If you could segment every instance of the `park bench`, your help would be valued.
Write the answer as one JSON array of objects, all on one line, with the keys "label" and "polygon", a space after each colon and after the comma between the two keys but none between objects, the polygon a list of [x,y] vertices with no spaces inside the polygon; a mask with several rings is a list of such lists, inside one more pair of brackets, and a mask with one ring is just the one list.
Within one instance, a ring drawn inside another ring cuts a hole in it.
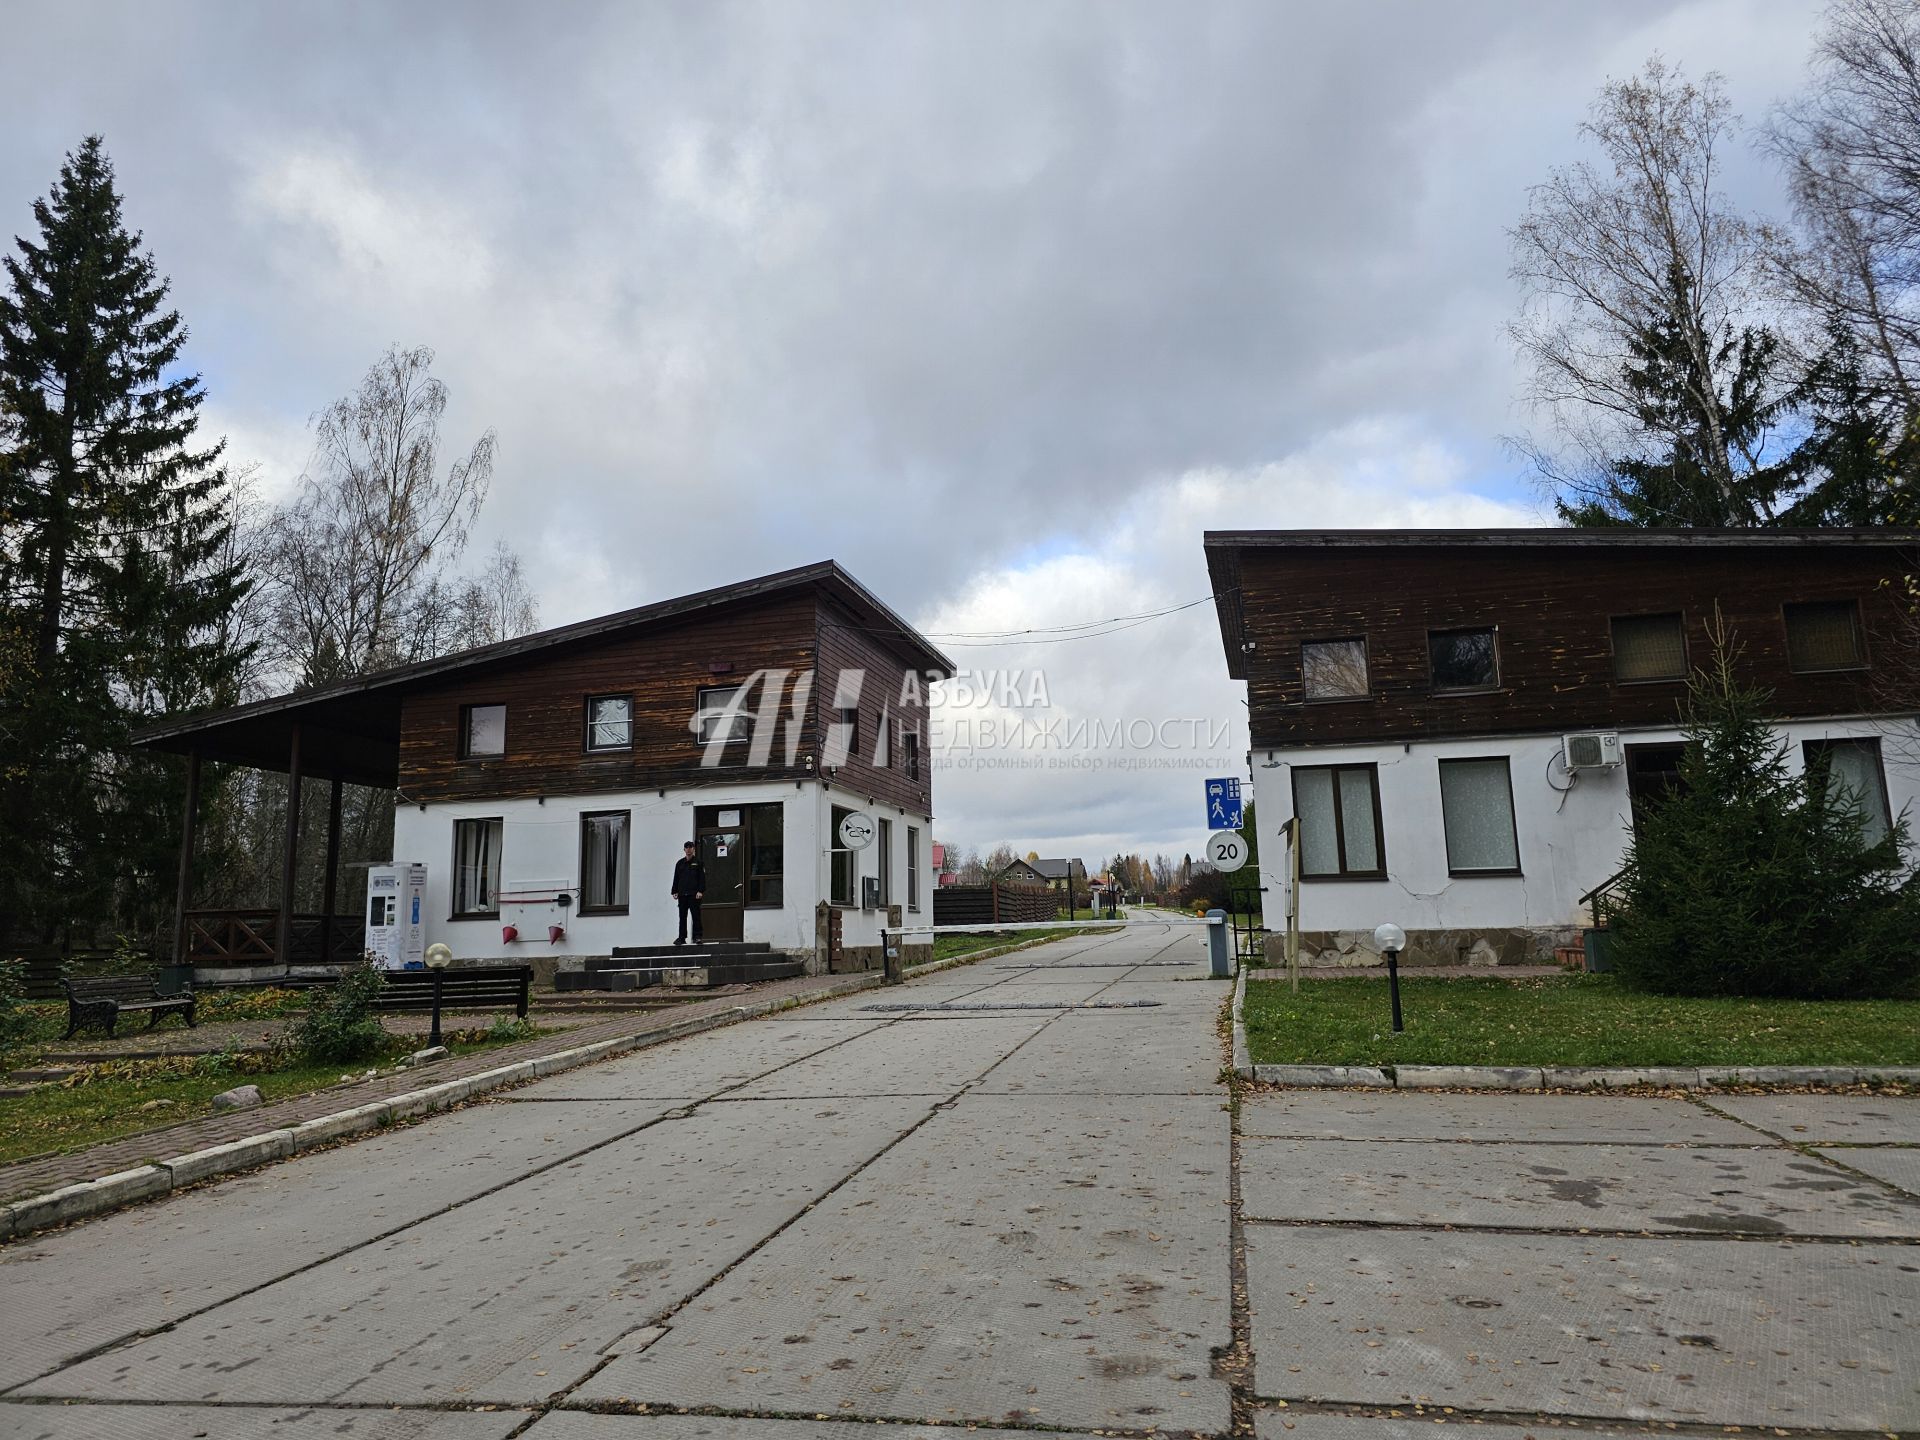
[{"label": "park bench", "polygon": [[[528,1016],[533,971],[531,967],[486,967],[448,968],[442,972],[441,1008],[446,1011],[513,1008],[520,1018]],[[431,970],[383,971],[383,984],[373,1005],[383,1011],[423,1013],[433,1010],[434,975]]]},{"label": "park bench", "polygon": [[129,1011],[149,1013],[149,1031],[165,1014],[181,1014],[190,1028],[196,1025],[195,998],[190,988],[178,994],[162,994],[156,978],[149,976],[111,976],[62,980],[69,1006],[69,1024],[64,1038],[71,1039],[83,1026],[104,1026],[108,1035],[113,1037],[119,1014]]}]

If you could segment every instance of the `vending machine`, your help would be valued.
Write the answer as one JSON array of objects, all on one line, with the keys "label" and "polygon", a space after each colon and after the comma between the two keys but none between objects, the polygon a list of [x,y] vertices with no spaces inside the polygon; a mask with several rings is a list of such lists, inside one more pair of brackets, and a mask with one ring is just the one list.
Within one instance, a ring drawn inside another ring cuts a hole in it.
[{"label": "vending machine", "polygon": [[377,968],[389,971],[424,967],[424,914],[427,868],[424,864],[402,863],[369,868],[366,920],[366,948]]}]

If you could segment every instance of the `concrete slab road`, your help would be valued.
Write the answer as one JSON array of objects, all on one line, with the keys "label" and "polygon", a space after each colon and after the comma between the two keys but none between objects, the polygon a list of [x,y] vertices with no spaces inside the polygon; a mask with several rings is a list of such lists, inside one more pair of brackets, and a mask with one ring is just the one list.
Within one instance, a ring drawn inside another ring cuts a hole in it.
[{"label": "concrete slab road", "polygon": [[[0,1249],[0,1436],[422,1436],[442,1440],[836,1436],[849,1420],[884,1440],[988,1425],[1130,1432],[1227,1429],[1231,1395],[1212,1360],[1231,1343],[1230,1141],[1215,1026],[1225,987],[1206,982],[1188,926],[1072,938],[1019,956],[1027,969],[974,968],[688,1039],[538,1084],[439,1120]],[[1123,1009],[1062,1008],[1132,996],[1152,1003]],[[874,1011],[905,996],[922,1009]]]}]

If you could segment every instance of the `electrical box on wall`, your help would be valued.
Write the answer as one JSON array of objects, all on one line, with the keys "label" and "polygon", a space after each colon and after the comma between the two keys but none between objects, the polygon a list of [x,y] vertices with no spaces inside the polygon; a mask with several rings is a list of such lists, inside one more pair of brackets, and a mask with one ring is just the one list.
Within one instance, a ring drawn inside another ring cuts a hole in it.
[{"label": "electrical box on wall", "polygon": [[402,863],[369,868],[364,946],[378,969],[393,970],[424,967],[424,915],[427,866],[416,863]]}]

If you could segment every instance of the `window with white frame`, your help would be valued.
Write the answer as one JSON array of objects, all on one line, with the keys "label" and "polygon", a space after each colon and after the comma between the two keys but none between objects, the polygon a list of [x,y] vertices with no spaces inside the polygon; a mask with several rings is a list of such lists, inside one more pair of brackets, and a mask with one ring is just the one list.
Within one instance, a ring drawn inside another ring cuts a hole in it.
[{"label": "window with white frame", "polygon": [[1509,762],[1507,757],[1441,759],[1439,773],[1442,814],[1449,871],[1451,875],[1518,874],[1520,869]]},{"label": "window with white frame", "polygon": [[839,906],[851,906],[857,904],[858,860],[857,852],[848,849],[840,838],[840,828],[844,820],[853,813],[849,808],[834,806],[830,810],[830,842],[831,846],[829,903]]},{"label": "window with white frame", "polygon": [[504,821],[500,817],[460,819],[454,822],[454,853],[452,912],[455,918],[497,917]]},{"label": "window with white frame", "polygon": [[910,825],[907,829],[908,911],[918,913],[921,903],[920,830]]},{"label": "window with white frame", "polygon": [[633,733],[633,700],[631,695],[602,695],[590,697],[586,703],[586,724],[585,747],[588,751],[626,750],[631,748]]}]

